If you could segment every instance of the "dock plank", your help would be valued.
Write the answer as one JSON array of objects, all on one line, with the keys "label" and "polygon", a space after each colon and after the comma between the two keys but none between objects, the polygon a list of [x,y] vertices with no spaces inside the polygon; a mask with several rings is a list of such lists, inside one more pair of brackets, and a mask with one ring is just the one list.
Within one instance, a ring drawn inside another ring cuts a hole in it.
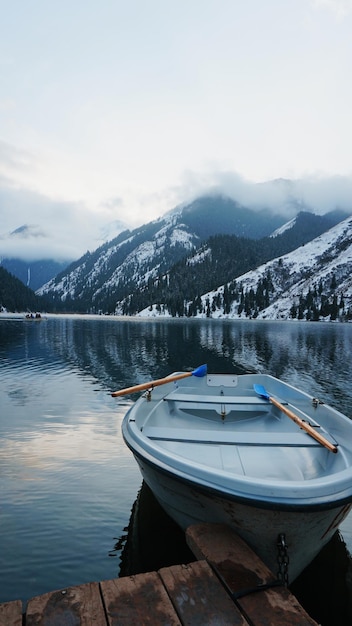
[{"label": "dock plank", "polygon": [[27,605],[25,626],[58,626],[62,624],[69,626],[100,626],[106,624],[106,619],[98,582],[93,582],[48,593],[32,598]]},{"label": "dock plank", "polygon": [[182,626],[160,578],[156,572],[150,572],[101,582],[100,584],[109,626],[129,626],[133,625],[144,626]]},{"label": "dock plank", "polygon": [[283,585],[277,586],[275,576],[252,550],[232,529],[222,524],[198,524],[188,528],[186,532],[187,543],[198,560],[191,563],[162,568],[157,572],[153,572],[98,582],[89,583],[44,594],[28,601],[26,615],[22,614],[21,600],[0,604],[0,626],[203,626],[288,626],[317,626],[316,622],[309,616],[291,592]]},{"label": "dock plank", "polygon": [[183,565],[177,565],[160,569],[159,573],[184,626],[204,626],[208,624],[215,624],[219,626],[248,626],[248,623],[242,615],[210,568],[205,560]]},{"label": "dock plank", "polygon": [[16,601],[7,602],[0,604],[0,626],[22,626],[22,602],[19,600],[14,600]]},{"label": "dock plank", "polygon": [[[275,576],[243,540],[227,526],[220,524],[200,524],[191,526],[187,529],[186,534],[187,543],[197,558],[206,559],[232,594],[255,588],[259,585],[267,584],[275,581]],[[235,600],[237,604],[249,621],[257,626],[317,626],[316,622],[309,616],[291,592],[285,586],[274,587],[245,595]]]}]

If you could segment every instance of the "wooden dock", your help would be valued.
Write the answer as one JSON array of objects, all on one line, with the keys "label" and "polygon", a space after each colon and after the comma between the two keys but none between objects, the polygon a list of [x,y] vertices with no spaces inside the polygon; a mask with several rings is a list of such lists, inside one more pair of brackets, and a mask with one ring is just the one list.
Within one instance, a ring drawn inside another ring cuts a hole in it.
[{"label": "wooden dock", "polygon": [[309,616],[291,592],[285,586],[277,586],[275,577],[251,549],[228,526],[209,524],[190,526],[186,533],[187,542],[197,560],[186,565],[176,565],[153,572],[86,584],[44,594],[29,600],[24,614],[21,601],[0,604],[0,626],[187,626],[318,626],[316,622]]}]

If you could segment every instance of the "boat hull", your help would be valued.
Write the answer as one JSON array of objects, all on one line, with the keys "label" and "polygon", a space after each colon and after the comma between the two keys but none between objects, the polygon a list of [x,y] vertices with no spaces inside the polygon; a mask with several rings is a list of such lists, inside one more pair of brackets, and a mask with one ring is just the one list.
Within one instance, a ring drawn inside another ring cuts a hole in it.
[{"label": "boat hull", "polygon": [[213,493],[208,490],[203,490],[197,485],[186,484],[163,472],[135,456],[143,478],[162,507],[175,522],[185,531],[188,526],[199,523],[225,523],[235,530],[253,549],[274,574],[279,573],[279,550],[278,545],[279,537],[283,534],[289,560],[287,576],[290,584],[305,569],[329,541],[341,523],[349,513],[351,506],[349,504],[326,510],[287,511],[277,508],[249,505],[245,504],[227,496]]}]

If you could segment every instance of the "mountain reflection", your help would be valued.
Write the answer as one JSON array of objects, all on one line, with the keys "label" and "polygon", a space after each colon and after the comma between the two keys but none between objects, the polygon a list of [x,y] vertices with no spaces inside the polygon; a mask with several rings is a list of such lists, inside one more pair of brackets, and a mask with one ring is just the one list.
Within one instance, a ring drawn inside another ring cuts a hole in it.
[{"label": "mountain reflection", "polygon": [[45,324],[29,325],[20,322],[16,324],[18,332],[9,334],[4,328],[4,323],[0,324],[1,349],[13,360],[14,367],[18,358],[25,358],[32,367],[57,367],[60,361],[81,376],[93,376],[100,388],[110,391],[148,380],[162,377],[174,371],[191,370],[203,363],[208,363],[208,371],[226,373],[265,372],[281,378],[331,403],[352,415],[352,400],[350,392],[350,382],[352,375],[352,326],[348,324],[254,321],[188,320],[144,320],[136,318],[108,318],[89,316],[59,316],[50,318]]}]

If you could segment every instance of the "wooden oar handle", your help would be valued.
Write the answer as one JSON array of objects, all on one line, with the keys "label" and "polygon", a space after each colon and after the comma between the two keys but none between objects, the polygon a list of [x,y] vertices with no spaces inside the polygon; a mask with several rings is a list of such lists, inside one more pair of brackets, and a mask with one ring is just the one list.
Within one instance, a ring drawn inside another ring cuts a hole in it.
[{"label": "wooden oar handle", "polygon": [[321,444],[327,448],[334,453],[337,453],[337,447],[326,439],[326,438],[319,433],[309,424],[300,418],[294,413],[288,409],[273,397],[269,397],[272,404],[273,404],[283,412],[289,417],[298,425]]},{"label": "wooden oar handle", "polygon": [[111,397],[117,397],[129,394],[158,386],[165,384],[191,376],[192,376],[193,372],[185,372],[173,376],[165,377],[164,378],[137,385],[117,391],[111,393]]}]

